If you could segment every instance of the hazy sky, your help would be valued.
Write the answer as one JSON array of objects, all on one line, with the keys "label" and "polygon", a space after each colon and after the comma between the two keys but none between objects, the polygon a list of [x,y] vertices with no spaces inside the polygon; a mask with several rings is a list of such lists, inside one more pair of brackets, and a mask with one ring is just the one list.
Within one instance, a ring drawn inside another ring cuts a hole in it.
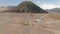
[{"label": "hazy sky", "polygon": [[12,6],[16,6],[22,2],[25,1],[31,1],[38,5],[39,6],[44,9],[49,9],[56,8],[56,7],[60,8],[60,0],[0,0],[0,6],[10,6],[8,5]]}]

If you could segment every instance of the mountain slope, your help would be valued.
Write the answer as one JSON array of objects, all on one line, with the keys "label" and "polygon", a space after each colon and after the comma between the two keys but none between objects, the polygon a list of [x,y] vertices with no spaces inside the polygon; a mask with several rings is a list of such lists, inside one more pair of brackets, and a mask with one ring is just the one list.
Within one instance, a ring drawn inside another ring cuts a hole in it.
[{"label": "mountain slope", "polygon": [[25,1],[23,2],[16,7],[14,12],[26,13],[48,13],[48,12],[42,9],[38,6],[32,2],[30,1]]}]

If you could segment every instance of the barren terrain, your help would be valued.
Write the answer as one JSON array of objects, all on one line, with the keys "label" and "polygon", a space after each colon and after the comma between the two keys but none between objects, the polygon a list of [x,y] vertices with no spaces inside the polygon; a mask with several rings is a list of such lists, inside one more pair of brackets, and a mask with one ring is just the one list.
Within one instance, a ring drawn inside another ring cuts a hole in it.
[{"label": "barren terrain", "polygon": [[20,13],[0,13],[0,34],[60,34],[60,14],[30,14],[22,13],[24,14]]}]

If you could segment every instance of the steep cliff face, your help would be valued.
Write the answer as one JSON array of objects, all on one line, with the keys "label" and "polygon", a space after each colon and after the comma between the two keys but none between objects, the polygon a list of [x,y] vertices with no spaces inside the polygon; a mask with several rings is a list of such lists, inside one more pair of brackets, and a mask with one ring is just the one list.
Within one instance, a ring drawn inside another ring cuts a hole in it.
[{"label": "steep cliff face", "polygon": [[42,9],[38,6],[32,2],[30,1],[25,1],[23,2],[16,7],[14,11],[15,12],[26,13],[48,13],[48,12]]}]

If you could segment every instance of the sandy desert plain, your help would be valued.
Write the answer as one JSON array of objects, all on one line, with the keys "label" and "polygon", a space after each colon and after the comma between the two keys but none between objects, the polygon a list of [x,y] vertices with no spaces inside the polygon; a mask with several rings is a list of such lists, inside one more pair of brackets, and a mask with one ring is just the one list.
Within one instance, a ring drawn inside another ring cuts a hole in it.
[{"label": "sandy desert plain", "polygon": [[60,34],[60,14],[34,14],[20,13],[0,13],[0,34]]}]

